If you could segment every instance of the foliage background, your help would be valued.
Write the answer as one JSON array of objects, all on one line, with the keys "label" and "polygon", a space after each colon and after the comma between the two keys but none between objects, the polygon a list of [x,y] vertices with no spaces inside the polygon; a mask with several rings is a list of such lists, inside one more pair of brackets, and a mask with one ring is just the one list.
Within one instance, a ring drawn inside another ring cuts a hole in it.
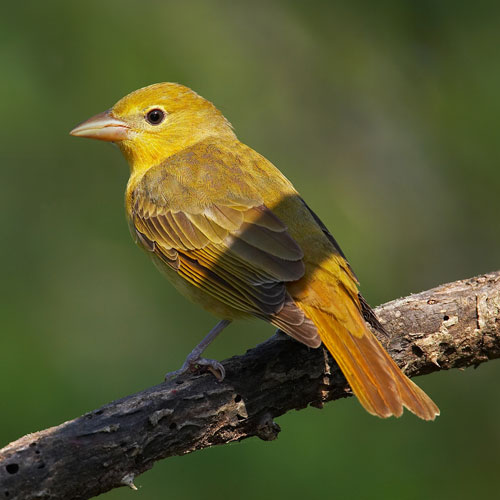
[{"label": "foliage background", "polygon": [[[60,423],[117,398],[159,382],[166,371],[174,369],[215,320],[178,296],[130,240],[123,215],[123,192],[128,174],[126,164],[117,151],[105,144],[71,138],[67,133],[76,123],[107,108],[131,90],[159,81],[179,81],[216,103],[233,123],[240,138],[280,166],[338,239],[362,281],[362,291],[373,305],[446,282],[498,269],[500,196],[498,122],[500,113],[499,2],[437,1],[323,2],[269,1],[83,1],[5,2],[0,21],[0,225],[2,229],[0,301],[0,446],[30,431]],[[279,418],[283,431],[277,443],[252,440],[164,461],[136,480],[140,493],[122,489],[101,496],[106,499],[288,498],[452,499],[493,497],[498,490],[500,431],[499,363],[494,361],[474,370],[435,374],[418,381],[440,405],[443,415],[432,425],[410,416],[385,422],[368,416],[353,399]],[[219,359],[244,351],[273,332],[264,323],[233,325],[208,353]]]}]

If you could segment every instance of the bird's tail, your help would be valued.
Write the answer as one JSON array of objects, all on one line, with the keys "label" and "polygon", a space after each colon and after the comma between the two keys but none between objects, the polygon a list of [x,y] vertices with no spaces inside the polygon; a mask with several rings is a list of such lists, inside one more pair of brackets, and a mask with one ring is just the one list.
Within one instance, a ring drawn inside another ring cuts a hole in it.
[{"label": "bird's tail", "polygon": [[405,407],[423,420],[434,420],[439,414],[439,409],[424,391],[406,377],[368,328],[354,302],[345,306],[341,321],[335,315],[314,306],[300,305],[303,310],[316,326],[322,341],[337,362],[357,398],[368,412],[383,418],[393,416],[400,417]]}]

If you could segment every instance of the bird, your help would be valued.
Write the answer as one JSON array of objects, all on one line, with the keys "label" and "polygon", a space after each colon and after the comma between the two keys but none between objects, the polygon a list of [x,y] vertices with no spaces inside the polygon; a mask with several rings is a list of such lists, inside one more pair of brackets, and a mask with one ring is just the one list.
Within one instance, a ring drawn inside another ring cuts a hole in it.
[{"label": "bird", "polygon": [[226,376],[223,365],[215,360],[203,358],[202,353],[218,334],[234,320],[252,318],[264,320],[310,348],[325,346],[337,363],[358,400],[369,413],[382,418],[402,416],[404,407],[423,420],[434,420],[440,411],[431,398],[402,372],[368,326],[367,319],[376,330],[384,331],[373,311],[359,292],[357,278],[336,240],[286,177],[270,161],[238,139],[231,124],[214,104],[186,86],[169,82],[150,85],[126,95],[111,108],[88,119],[71,130],[70,135],[110,142],[118,146],[131,168],[125,194],[126,213],[130,231],[137,244],[149,254],[157,266],[178,291],[220,319],[188,356],[180,369],[170,373],[172,377],[198,369],[210,370],[220,381]]}]

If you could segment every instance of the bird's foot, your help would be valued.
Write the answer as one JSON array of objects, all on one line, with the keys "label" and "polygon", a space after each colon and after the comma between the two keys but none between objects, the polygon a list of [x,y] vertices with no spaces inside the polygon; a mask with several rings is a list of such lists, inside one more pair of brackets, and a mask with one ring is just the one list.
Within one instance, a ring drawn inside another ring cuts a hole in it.
[{"label": "bird's foot", "polygon": [[181,368],[172,372],[167,373],[165,376],[165,381],[173,380],[179,376],[189,372],[193,373],[199,370],[206,370],[211,372],[220,383],[225,379],[225,368],[221,363],[215,360],[189,355],[186,359]]}]

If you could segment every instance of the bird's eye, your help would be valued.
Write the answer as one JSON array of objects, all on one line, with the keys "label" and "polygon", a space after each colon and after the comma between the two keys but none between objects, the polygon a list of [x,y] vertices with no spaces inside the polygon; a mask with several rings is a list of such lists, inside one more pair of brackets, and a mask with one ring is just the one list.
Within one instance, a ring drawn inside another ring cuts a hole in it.
[{"label": "bird's eye", "polygon": [[160,109],[153,109],[148,112],[146,116],[147,121],[152,125],[158,125],[163,121],[165,117],[165,112]]}]

